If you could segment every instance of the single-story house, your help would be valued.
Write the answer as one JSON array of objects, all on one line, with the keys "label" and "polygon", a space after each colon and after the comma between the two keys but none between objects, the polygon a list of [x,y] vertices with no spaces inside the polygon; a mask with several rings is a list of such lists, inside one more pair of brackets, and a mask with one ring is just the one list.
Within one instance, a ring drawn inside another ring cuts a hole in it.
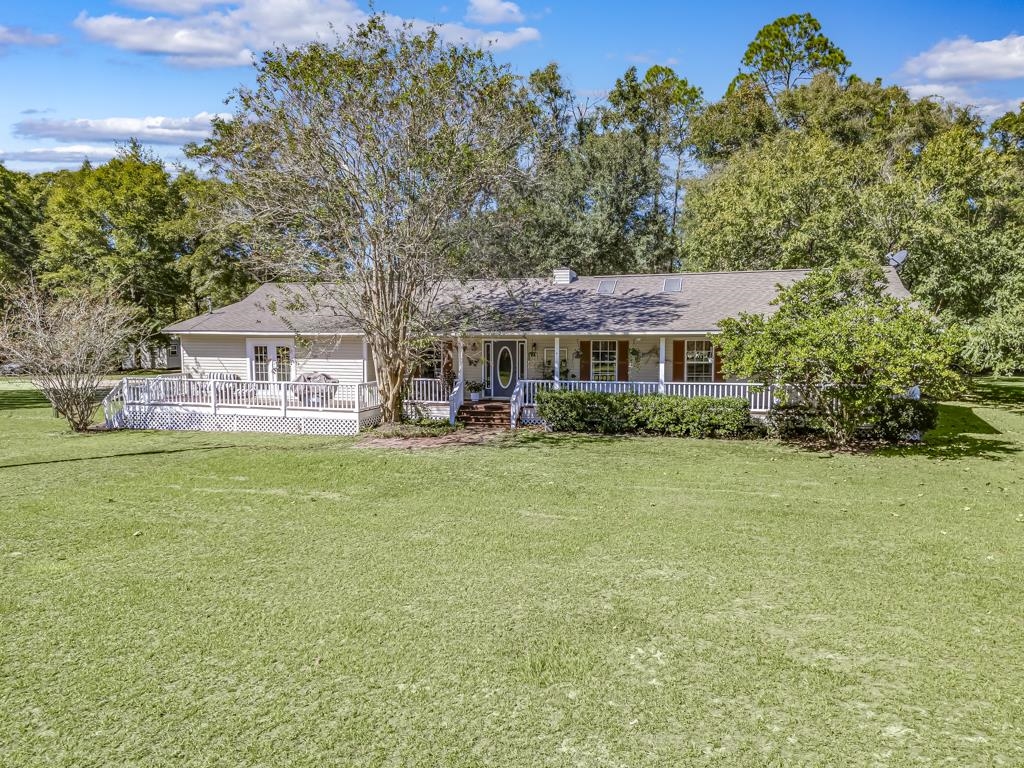
[{"label": "single-story house", "polygon": [[[450,301],[469,311],[459,333],[439,341],[437,356],[427,360],[410,384],[406,408],[438,417],[517,424],[535,422],[535,393],[542,388],[630,391],[688,397],[699,395],[747,397],[755,413],[772,408],[772,389],[724,378],[714,342],[721,320],[744,313],[770,313],[778,288],[805,277],[807,270],[577,276],[570,268],[560,268],[547,279],[533,278],[510,281],[473,281],[451,287]],[[352,434],[379,421],[375,364],[364,335],[349,318],[320,310],[311,289],[296,284],[265,284],[241,301],[168,326],[163,332],[179,339],[182,373],[176,376],[124,380],[106,402],[109,424],[134,428],[271,431],[319,434]],[[886,271],[889,292],[898,297],[909,297],[894,268]]]}]

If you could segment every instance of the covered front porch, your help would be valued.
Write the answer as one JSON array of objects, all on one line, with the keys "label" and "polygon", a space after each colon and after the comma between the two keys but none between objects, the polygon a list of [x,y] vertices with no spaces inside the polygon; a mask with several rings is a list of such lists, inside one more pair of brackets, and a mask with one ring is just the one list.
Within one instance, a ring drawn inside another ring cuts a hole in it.
[{"label": "covered front porch", "polygon": [[750,382],[728,381],[722,376],[720,359],[709,334],[644,336],[571,336],[551,334],[517,337],[485,336],[462,338],[445,342],[433,359],[429,359],[420,371],[424,376],[412,380],[408,401],[413,408],[429,409],[431,416],[448,418],[454,424],[465,402],[474,399],[509,401],[509,427],[540,422],[536,414],[536,392],[548,389],[655,394],[677,397],[745,398],[754,414],[770,411],[774,401],[773,388]]}]

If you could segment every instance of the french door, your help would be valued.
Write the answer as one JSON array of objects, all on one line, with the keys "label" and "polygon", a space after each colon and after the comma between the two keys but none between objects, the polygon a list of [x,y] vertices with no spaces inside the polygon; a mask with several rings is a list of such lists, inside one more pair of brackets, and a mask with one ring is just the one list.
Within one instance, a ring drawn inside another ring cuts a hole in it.
[{"label": "french door", "polygon": [[292,367],[294,359],[294,348],[290,339],[249,339],[248,344],[251,377],[255,381],[292,381]]}]

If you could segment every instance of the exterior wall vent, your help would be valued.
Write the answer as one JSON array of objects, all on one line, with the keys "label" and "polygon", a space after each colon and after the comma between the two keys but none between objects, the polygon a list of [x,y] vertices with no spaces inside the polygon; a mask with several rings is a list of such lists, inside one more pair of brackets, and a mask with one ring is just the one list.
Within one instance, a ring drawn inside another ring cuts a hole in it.
[{"label": "exterior wall vent", "polygon": [[569,284],[573,282],[577,279],[577,275],[570,267],[558,267],[553,270],[553,280],[554,284]]}]

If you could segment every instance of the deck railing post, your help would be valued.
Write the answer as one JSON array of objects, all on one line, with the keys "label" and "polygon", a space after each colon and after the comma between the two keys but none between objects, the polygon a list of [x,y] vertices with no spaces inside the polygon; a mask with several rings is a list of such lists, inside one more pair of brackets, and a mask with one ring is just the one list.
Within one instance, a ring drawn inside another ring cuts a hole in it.
[{"label": "deck railing post", "polygon": [[665,337],[660,337],[659,342],[659,375],[658,392],[663,395],[666,393],[665,380],[666,352],[666,342]]},{"label": "deck railing post", "polygon": [[555,383],[554,388],[556,389],[560,389],[560,337],[556,335],[554,339],[553,368],[553,379]]},{"label": "deck railing post", "polygon": [[281,417],[287,417],[288,390],[287,387],[288,383],[286,382],[279,382],[281,390]]},{"label": "deck railing post", "polygon": [[213,415],[217,415],[218,400],[217,402],[218,394],[218,389],[216,381],[211,381],[210,386],[210,402]]}]

